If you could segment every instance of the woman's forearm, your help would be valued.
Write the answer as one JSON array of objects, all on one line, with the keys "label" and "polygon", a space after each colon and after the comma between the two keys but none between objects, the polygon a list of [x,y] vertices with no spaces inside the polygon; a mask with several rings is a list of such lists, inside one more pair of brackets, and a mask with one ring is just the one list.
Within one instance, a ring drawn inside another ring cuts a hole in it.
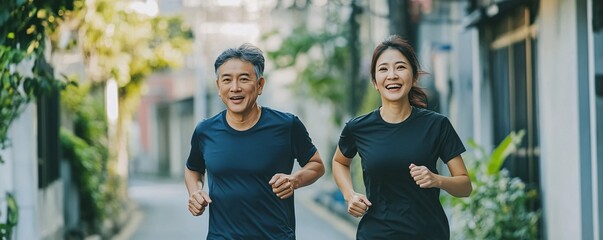
[{"label": "woman's forearm", "polygon": [[352,180],[351,177],[351,173],[349,165],[347,166],[336,161],[333,161],[332,167],[333,169],[333,176],[337,185],[342,193],[346,201],[351,197],[352,197],[355,192],[353,188]]},{"label": "woman's forearm", "polygon": [[440,188],[446,191],[450,194],[456,197],[467,197],[471,194],[472,190],[471,181],[470,183],[469,177],[465,175],[453,176],[452,177],[439,175],[439,188]]}]

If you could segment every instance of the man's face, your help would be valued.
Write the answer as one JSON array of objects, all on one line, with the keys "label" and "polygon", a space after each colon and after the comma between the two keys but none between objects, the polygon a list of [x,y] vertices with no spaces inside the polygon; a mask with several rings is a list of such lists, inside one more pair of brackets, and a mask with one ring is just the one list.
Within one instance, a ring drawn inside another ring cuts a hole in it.
[{"label": "man's face", "polygon": [[218,78],[216,82],[219,92],[220,97],[226,106],[228,111],[234,114],[248,114],[256,104],[257,98],[262,92],[264,83],[264,79],[262,76],[258,81],[252,64],[244,61],[234,58],[227,61],[218,68]]}]

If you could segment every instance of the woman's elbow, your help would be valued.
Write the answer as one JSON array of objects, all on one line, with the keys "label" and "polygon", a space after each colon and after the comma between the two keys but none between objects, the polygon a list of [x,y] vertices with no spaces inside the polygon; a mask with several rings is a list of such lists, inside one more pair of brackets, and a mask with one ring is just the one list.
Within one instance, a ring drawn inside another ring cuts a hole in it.
[{"label": "woman's elbow", "polygon": [[469,185],[467,188],[467,190],[459,197],[469,197],[471,195],[473,188],[472,190],[472,186],[470,182]]},{"label": "woman's elbow", "polygon": [[465,197],[469,197],[471,194],[473,190],[471,182],[468,179],[466,186],[464,188],[464,192],[463,190],[459,196],[456,197],[464,198]]}]

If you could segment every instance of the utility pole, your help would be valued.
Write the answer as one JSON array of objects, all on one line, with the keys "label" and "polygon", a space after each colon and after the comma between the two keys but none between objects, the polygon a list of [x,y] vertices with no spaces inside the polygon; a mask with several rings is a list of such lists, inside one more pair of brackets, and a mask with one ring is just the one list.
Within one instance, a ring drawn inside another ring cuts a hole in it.
[{"label": "utility pole", "polygon": [[389,22],[389,30],[390,34],[396,34],[408,40],[413,46],[417,46],[416,44],[418,39],[417,32],[417,23],[414,23],[410,17],[409,8],[410,7],[409,0],[388,0],[389,16],[388,14]]},{"label": "utility pole", "polygon": [[362,94],[364,90],[361,83],[360,74],[360,65],[361,59],[360,48],[359,33],[360,25],[357,19],[362,12],[362,7],[358,5],[358,0],[353,0],[351,3],[351,11],[350,16],[348,21],[350,34],[348,40],[349,44],[351,61],[350,62],[350,81],[349,85],[350,89],[349,106],[349,114],[353,116],[356,115],[360,107],[360,104],[362,100]]}]

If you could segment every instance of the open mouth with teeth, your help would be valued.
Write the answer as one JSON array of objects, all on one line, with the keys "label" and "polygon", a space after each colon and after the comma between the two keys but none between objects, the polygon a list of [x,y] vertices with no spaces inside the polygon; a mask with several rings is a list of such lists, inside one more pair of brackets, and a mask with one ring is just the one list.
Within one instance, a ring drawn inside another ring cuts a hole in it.
[{"label": "open mouth with teeth", "polygon": [[237,104],[242,103],[242,102],[244,98],[243,96],[232,96],[230,97],[229,98],[229,99],[232,103]]},{"label": "open mouth with teeth", "polygon": [[388,90],[394,90],[399,89],[403,86],[400,84],[390,84],[388,85],[387,85],[384,87]]}]

